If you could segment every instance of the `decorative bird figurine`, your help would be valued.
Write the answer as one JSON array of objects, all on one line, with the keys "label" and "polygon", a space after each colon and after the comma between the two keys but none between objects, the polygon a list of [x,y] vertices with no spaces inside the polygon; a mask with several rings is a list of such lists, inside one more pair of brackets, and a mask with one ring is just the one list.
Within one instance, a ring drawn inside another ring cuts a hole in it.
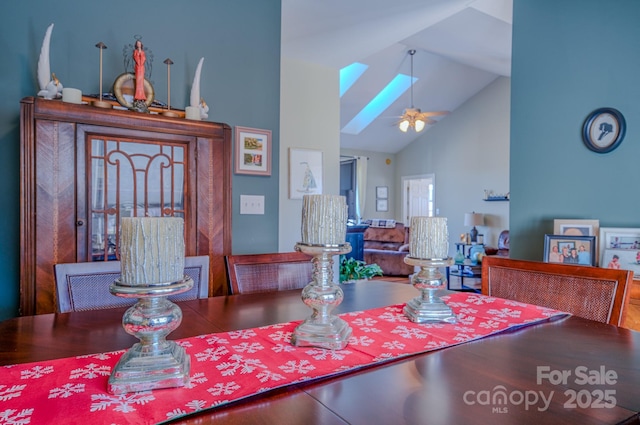
[{"label": "decorative bird figurine", "polygon": [[61,98],[63,86],[55,75],[50,72],[50,44],[51,36],[54,24],[53,23],[47,28],[43,42],[39,58],[37,75],[40,88],[40,91],[36,94],[47,99]]},{"label": "decorative bird figurine", "polygon": [[208,114],[209,108],[205,101],[200,95],[200,84],[201,74],[204,57],[202,57],[199,62],[196,69],[192,86],[190,98],[190,106],[200,108],[200,114],[202,120],[208,118]]}]

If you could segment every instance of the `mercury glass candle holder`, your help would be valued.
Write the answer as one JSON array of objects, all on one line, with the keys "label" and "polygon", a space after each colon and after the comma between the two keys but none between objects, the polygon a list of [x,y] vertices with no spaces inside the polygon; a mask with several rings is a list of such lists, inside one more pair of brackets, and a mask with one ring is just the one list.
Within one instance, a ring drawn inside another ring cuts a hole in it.
[{"label": "mercury glass candle holder", "polygon": [[454,264],[453,258],[435,259],[423,259],[406,256],[404,262],[411,265],[420,267],[420,270],[411,277],[411,282],[414,287],[420,291],[420,296],[411,299],[404,307],[404,313],[411,321],[416,323],[437,322],[456,323],[457,319],[451,308],[444,303],[437,293],[445,287],[446,279],[438,269],[442,267],[448,267]]},{"label": "mercury glass candle holder", "polygon": [[302,301],[314,311],[307,319],[295,328],[290,342],[296,346],[312,346],[330,349],[342,349],[347,346],[352,330],[344,320],[332,314],[332,310],[342,302],[344,294],[340,286],[334,283],[333,256],[348,253],[352,250],[350,243],[335,245],[315,245],[300,243],[295,246],[296,250],[312,256],[313,274],[313,280],[302,291]]},{"label": "mercury glass candle holder", "polygon": [[173,341],[167,341],[166,336],[180,325],[182,318],[182,312],[179,306],[168,300],[167,296],[182,293],[193,287],[193,280],[186,275],[182,281],[147,285],[126,285],[118,279],[110,286],[111,293],[119,297],[139,298],[138,302],[124,313],[122,323],[126,332],[138,338],[140,342],[133,345],[120,359],[114,368],[108,380],[108,393],[119,394],[163,388],[180,387],[188,384],[190,369],[190,358],[182,347]]}]

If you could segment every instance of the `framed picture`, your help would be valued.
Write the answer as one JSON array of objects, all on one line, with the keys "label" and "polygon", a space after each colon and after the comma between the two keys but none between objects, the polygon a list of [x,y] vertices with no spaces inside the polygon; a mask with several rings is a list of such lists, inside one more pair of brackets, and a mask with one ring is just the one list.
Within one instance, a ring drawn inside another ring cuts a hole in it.
[{"label": "framed picture", "polygon": [[583,140],[587,148],[597,153],[606,153],[612,151],[618,147],[622,141],[625,135],[626,127],[624,116],[617,110],[613,108],[600,108],[590,113],[583,125]]},{"label": "framed picture", "polygon": [[271,176],[271,131],[238,126],[235,126],[235,174],[241,174]]},{"label": "framed picture", "polygon": [[386,186],[377,186],[376,189],[376,198],[379,199],[387,199],[388,197],[388,187]]},{"label": "framed picture", "polygon": [[377,199],[376,204],[376,211],[384,212],[388,211],[388,200],[386,199]]},{"label": "framed picture", "polygon": [[303,195],[308,194],[322,194],[322,183],[323,179],[322,170],[322,151],[309,149],[289,148],[289,199],[302,199]]},{"label": "framed picture", "polygon": [[554,219],[554,235],[591,236],[598,236],[599,228],[599,220],[568,219]]},{"label": "framed picture", "polygon": [[618,268],[634,271],[634,279],[640,279],[640,228],[600,228],[600,234],[599,241],[600,261],[599,266],[605,268]]},{"label": "framed picture", "polygon": [[565,263],[589,266],[594,266],[596,263],[596,249],[595,236],[550,235],[545,235],[544,252],[544,262],[555,263]]}]

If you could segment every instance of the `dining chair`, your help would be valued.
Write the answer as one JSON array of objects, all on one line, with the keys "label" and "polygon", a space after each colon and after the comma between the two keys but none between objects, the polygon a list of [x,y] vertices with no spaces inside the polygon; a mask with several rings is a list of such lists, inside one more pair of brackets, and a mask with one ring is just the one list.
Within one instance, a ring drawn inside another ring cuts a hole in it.
[{"label": "dining chair", "polygon": [[231,294],[241,294],[304,288],[312,279],[312,269],[311,256],[300,252],[287,252],[283,253],[249,254],[230,255],[226,256],[227,271]]},{"label": "dining chair", "polygon": [[541,306],[564,311],[583,318],[619,326],[624,323],[625,308],[628,303],[633,276],[633,272],[628,270],[619,270],[586,266],[518,260],[497,256],[485,256],[482,260],[482,293],[488,295]]},{"label": "dining chair", "polygon": [[[128,306],[135,303],[138,299],[118,297],[110,293],[109,288],[110,284],[121,275],[120,261],[102,261],[99,262],[61,263],[54,266],[56,285],[57,310],[61,313],[73,311],[83,311]],[[184,273],[194,280],[194,286],[188,291],[167,297],[173,301],[181,301],[200,298],[207,298],[209,290],[209,256],[187,256],[185,260],[185,266]]]}]

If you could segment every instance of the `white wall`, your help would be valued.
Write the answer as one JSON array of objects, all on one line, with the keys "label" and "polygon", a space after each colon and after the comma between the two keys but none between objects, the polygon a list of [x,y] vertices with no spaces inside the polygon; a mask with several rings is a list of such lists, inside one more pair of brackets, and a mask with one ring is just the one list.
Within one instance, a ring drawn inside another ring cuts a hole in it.
[{"label": "white wall", "polygon": [[340,123],[339,70],[327,68],[282,57],[281,64],[280,133],[279,227],[279,252],[293,251],[295,245],[301,239],[301,218],[302,200],[293,200],[288,198],[289,156],[289,147],[321,150],[323,154],[323,194],[339,194],[339,165]]},{"label": "white wall", "polygon": [[[509,202],[483,202],[485,188],[500,193],[509,192],[510,103],[510,78],[500,77],[425,133],[422,137],[397,154],[396,174],[394,191],[398,193],[401,189],[401,177],[406,176],[434,173],[436,206],[440,215],[448,218],[450,238],[450,256],[455,254],[455,245],[461,233],[467,233],[470,229],[464,226],[464,213],[473,211],[485,214],[485,226],[478,227],[479,233],[484,234],[485,244],[496,247],[499,233],[509,227]],[[396,218],[402,215],[401,198],[395,202]]]}]

